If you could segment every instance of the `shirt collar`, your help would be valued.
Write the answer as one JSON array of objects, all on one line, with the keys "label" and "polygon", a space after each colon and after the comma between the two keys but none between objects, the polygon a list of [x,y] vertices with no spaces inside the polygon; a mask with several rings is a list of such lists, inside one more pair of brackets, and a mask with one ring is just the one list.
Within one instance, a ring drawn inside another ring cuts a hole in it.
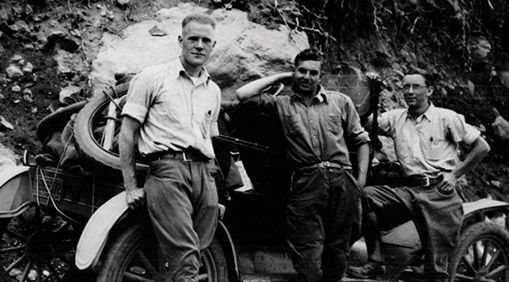
[{"label": "shirt collar", "polygon": [[[176,63],[174,67],[178,70],[177,73],[177,78],[181,76],[190,77],[190,76],[186,71],[181,62],[180,57],[178,57],[176,61]],[[204,66],[203,66],[197,81],[196,85],[200,84],[203,82],[208,83],[210,79],[210,76]]]},{"label": "shirt collar", "polygon": [[[430,105],[426,111],[420,116],[416,118],[416,121],[419,121],[425,118],[429,121],[432,121],[433,117],[435,116],[436,108],[433,104],[433,103],[430,102]],[[408,111],[408,108],[406,111],[406,118],[408,118],[413,119],[413,118]]]},{"label": "shirt collar", "polygon": [[[319,87],[318,94],[313,97],[313,102],[316,101],[319,103],[327,103],[328,99],[328,95],[330,95],[320,84]],[[295,93],[291,96],[291,101],[293,102],[297,99],[298,99],[302,100],[303,98],[299,95]]]}]

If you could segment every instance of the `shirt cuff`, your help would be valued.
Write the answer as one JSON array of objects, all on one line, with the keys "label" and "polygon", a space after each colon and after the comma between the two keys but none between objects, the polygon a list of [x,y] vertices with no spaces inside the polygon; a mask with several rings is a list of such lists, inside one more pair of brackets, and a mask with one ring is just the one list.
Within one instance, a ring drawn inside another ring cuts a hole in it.
[{"label": "shirt cuff", "polygon": [[355,136],[353,136],[352,141],[353,141],[352,144],[353,146],[358,147],[362,145],[362,144],[369,143],[371,142],[368,132],[365,131]]},{"label": "shirt cuff", "polygon": [[468,145],[470,145],[472,144],[479,138],[481,134],[479,130],[472,126],[468,124],[467,123],[466,131],[463,142]]},{"label": "shirt cuff", "polygon": [[144,107],[140,105],[132,103],[126,103],[123,108],[121,115],[124,116],[128,116],[136,120],[141,124],[144,122],[146,114],[147,114],[148,110]]}]

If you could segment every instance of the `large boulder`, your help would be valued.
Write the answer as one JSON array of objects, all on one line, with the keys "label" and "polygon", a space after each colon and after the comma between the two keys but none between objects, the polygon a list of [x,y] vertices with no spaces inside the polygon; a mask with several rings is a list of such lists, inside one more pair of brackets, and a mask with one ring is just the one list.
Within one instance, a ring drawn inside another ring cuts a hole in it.
[{"label": "large boulder", "polygon": [[4,168],[8,166],[12,166],[16,165],[16,156],[14,152],[0,143],[0,174]]},{"label": "large boulder", "polygon": [[[293,59],[298,52],[310,46],[305,33],[290,30],[285,26],[281,26],[276,30],[268,30],[263,26],[250,22],[247,17],[247,13],[234,9],[230,10],[218,9],[210,14],[217,20],[216,33],[217,42],[207,67],[214,79],[223,90],[224,98],[228,99],[236,87],[255,78],[276,72],[290,69]],[[181,22],[184,16],[192,12],[206,12],[207,10],[192,3],[185,3],[169,9],[163,9],[157,12],[155,20],[149,20],[129,26],[124,31],[125,37],[121,38],[113,34],[105,33],[102,39],[103,44],[92,66],[91,78],[94,91],[94,95],[102,91],[105,85],[114,83],[114,72],[138,72],[148,66],[159,64],[179,56],[181,50],[177,39],[181,32]],[[149,31],[155,27],[164,33],[158,32],[159,36],[154,36]]]}]

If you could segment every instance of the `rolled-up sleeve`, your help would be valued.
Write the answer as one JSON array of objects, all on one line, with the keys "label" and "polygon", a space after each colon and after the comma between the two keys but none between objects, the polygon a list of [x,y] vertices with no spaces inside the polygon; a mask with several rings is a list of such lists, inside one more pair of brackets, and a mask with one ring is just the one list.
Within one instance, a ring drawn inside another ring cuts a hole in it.
[{"label": "rolled-up sleeve", "polygon": [[458,143],[462,142],[466,144],[466,145],[470,145],[474,143],[480,136],[480,131],[471,125],[466,123],[463,115],[459,114],[454,114],[449,117],[447,126],[453,140]]},{"label": "rolled-up sleeve", "polygon": [[346,102],[343,109],[345,120],[346,129],[345,134],[350,145],[357,147],[365,143],[370,142],[369,136],[367,131],[361,125],[359,116],[355,109],[355,107],[351,99],[347,96]]},{"label": "rolled-up sleeve", "polygon": [[378,129],[382,135],[387,136],[391,136],[392,134],[390,119],[391,118],[390,113],[391,112],[386,112],[382,114],[381,114],[379,118],[377,119],[378,125]]},{"label": "rolled-up sleeve", "polygon": [[262,93],[259,95],[257,95],[247,100],[243,101],[240,102],[240,105],[245,108],[255,108],[263,113],[269,113],[273,114],[273,113],[277,112],[276,99],[273,95],[266,93]]},{"label": "rolled-up sleeve", "polygon": [[141,123],[144,123],[146,117],[153,98],[153,92],[148,84],[144,78],[144,74],[140,73],[133,78],[130,83],[129,88],[127,95],[127,99],[122,111],[122,116],[128,116],[136,120]]}]

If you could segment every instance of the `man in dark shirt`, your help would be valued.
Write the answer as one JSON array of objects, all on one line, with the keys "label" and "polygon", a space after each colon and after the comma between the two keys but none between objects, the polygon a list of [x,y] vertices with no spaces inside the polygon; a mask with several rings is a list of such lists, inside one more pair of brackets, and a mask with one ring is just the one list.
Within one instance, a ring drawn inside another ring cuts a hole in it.
[{"label": "man in dark shirt", "polygon": [[[360,212],[360,189],[365,185],[369,151],[369,135],[361,126],[359,117],[350,98],[338,92],[327,91],[319,84],[321,75],[321,58],[316,50],[307,49],[296,55],[294,72],[281,73],[258,79],[238,89],[235,93],[241,102],[254,103],[266,110],[277,112],[282,125],[286,143],[286,153],[293,170],[286,212],[287,226],[287,239],[292,255],[292,259],[298,275],[298,281],[340,281],[346,265],[346,256],[351,244],[352,232],[358,231]],[[272,96],[267,94],[262,94],[262,90],[275,83],[287,81],[292,80],[293,95]],[[352,168],[348,148],[356,148],[356,168],[353,172],[354,178],[350,173]]]}]

